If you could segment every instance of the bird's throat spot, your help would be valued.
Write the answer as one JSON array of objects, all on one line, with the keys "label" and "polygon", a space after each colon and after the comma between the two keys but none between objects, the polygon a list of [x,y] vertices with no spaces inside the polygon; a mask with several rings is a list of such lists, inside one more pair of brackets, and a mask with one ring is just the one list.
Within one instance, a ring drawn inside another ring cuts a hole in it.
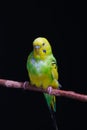
[{"label": "bird's throat spot", "polygon": [[46,50],[43,50],[44,53],[46,53]]}]

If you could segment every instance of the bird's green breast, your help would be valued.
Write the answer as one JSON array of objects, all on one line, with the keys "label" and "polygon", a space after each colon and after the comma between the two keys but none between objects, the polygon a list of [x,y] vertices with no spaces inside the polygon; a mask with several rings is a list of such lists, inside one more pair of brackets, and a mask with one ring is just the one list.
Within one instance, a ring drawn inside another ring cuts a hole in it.
[{"label": "bird's green breast", "polygon": [[47,85],[50,85],[52,79],[51,78],[51,69],[49,60],[45,60],[44,62],[44,60],[40,60],[36,59],[32,56],[31,55],[28,59],[27,63],[27,67],[30,79],[32,84],[34,84],[38,87],[43,86],[45,88],[49,86]]},{"label": "bird's green breast", "polygon": [[40,76],[44,74],[49,73],[50,67],[47,67],[47,63],[41,60],[38,60],[40,61],[33,59],[35,58],[31,58],[31,60],[29,62],[28,66],[29,72],[35,75]]}]

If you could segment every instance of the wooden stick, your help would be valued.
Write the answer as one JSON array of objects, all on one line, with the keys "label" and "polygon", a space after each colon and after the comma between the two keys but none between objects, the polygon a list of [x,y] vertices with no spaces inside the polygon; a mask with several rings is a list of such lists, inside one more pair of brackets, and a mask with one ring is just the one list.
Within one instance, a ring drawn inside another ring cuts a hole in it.
[{"label": "wooden stick", "polygon": [[[48,89],[45,90],[41,88],[38,88],[34,86],[29,84],[29,82],[19,82],[10,80],[0,79],[0,85],[2,86],[14,88],[21,88],[25,90],[28,90],[41,92],[48,93],[49,95]],[[52,88],[52,90],[50,94],[51,95],[60,96],[70,98],[84,102],[87,102],[87,95],[81,94],[71,91],[60,90]]]}]

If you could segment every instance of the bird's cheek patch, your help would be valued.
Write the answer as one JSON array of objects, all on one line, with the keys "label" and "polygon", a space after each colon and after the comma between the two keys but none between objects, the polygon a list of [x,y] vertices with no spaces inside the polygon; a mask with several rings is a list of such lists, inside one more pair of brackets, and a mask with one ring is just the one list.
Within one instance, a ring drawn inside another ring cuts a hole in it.
[{"label": "bird's cheek patch", "polygon": [[43,50],[44,53],[46,53],[46,50]]}]

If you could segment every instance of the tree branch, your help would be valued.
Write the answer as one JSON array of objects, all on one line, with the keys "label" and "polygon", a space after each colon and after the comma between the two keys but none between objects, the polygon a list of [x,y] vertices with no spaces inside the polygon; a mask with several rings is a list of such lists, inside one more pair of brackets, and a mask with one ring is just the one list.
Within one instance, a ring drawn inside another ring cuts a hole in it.
[{"label": "tree branch", "polygon": [[[29,90],[41,92],[49,93],[47,89],[45,90],[41,88],[38,88],[34,86],[29,84],[29,82],[19,82],[10,80],[0,79],[0,85],[7,87],[16,88],[21,88],[25,90]],[[56,89],[52,89],[51,93],[50,94],[52,95],[66,97],[70,98],[84,102],[87,102],[87,95],[81,94],[71,91],[60,90]]]}]

